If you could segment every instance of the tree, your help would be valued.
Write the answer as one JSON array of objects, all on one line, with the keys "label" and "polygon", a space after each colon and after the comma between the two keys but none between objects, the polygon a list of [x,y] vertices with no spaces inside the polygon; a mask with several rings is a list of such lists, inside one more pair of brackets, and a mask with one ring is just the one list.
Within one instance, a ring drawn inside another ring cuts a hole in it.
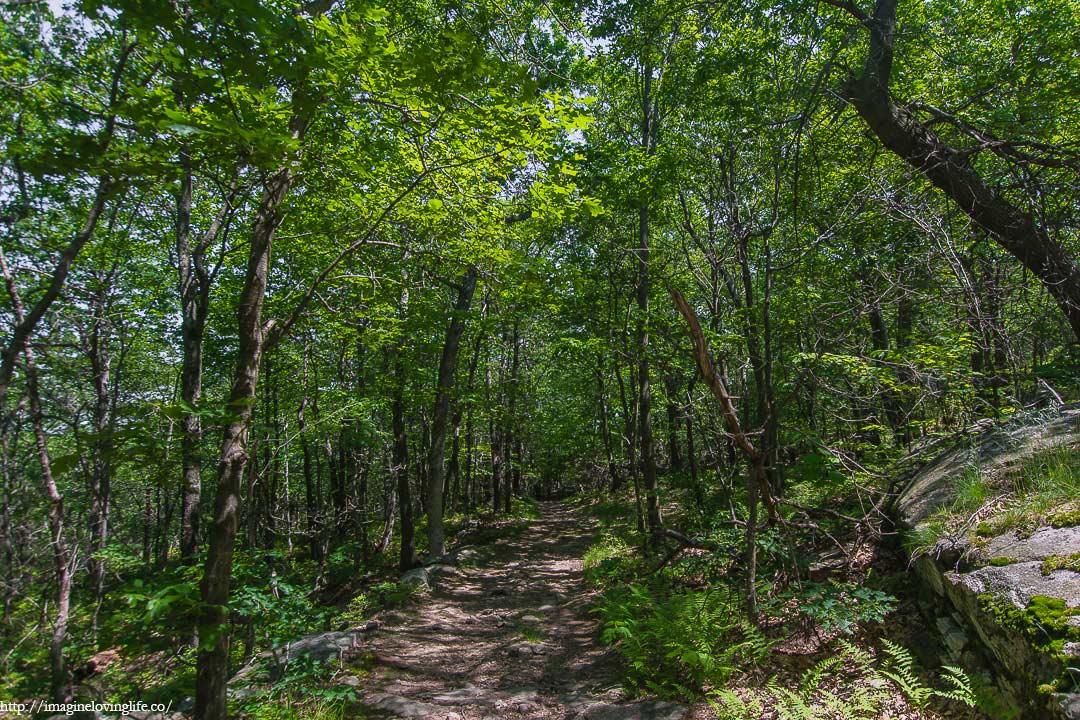
[{"label": "tree", "polygon": [[[995,133],[974,127],[955,115],[924,103],[899,104],[890,91],[894,62],[897,16],[897,0],[877,0],[872,15],[847,2],[829,2],[850,14],[868,29],[869,44],[861,72],[844,86],[843,93],[884,146],[908,163],[956,202],[959,208],[992,236],[1042,282],[1068,320],[1076,339],[1080,341],[1080,266],[1064,242],[1052,233],[1053,218],[1041,211],[1037,193],[1020,199],[1030,204],[1028,210],[1011,200],[1008,192],[989,183],[975,165],[981,154],[990,152],[1025,175],[1039,168],[1080,168],[1080,162],[1069,148],[1036,141],[1000,139]],[[963,146],[952,145],[932,128],[934,124],[950,127],[970,144]],[[1041,188],[1034,193],[1048,192]]]}]

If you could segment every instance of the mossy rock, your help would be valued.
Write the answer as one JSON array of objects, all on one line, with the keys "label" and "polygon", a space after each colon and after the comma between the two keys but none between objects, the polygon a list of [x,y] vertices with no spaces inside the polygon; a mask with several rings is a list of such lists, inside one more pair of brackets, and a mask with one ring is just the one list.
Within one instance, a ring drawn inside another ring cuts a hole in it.
[{"label": "mossy rock", "polygon": [[1042,563],[1040,568],[1043,575],[1048,575],[1057,570],[1063,569],[1075,572],[1080,573],[1080,552],[1069,555],[1056,555],[1046,558]]},{"label": "mossy rock", "polygon": [[1057,528],[1071,527],[1080,526],[1080,508],[1060,511],[1049,518],[1049,523],[1052,527]]},{"label": "mossy rock", "polygon": [[1037,595],[1032,597],[1026,608],[1021,609],[1009,601],[991,593],[979,595],[980,604],[999,626],[1011,629],[1024,635],[1037,650],[1065,660],[1063,650],[1065,643],[1080,641],[1080,627],[1070,623],[1069,619],[1080,615],[1080,608],[1069,607],[1062,598]]}]

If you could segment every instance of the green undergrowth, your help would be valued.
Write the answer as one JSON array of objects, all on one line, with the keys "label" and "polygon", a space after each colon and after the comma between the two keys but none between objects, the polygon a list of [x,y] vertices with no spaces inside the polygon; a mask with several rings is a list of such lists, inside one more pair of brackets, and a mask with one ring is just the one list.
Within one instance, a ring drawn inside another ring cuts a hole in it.
[{"label": "green undergrowth", "polygon": [[[624,682],[630,691],[690,702],[707,698],[721,718],[854,718],[876,720],[901,695],[918,708],[948,700],[974,704],[971,684],[958,668],[941,669],[941,682],[925,681],[904,647],[874,638],[898,602],[892,593],[904,585],[905,580],[866,572],[809,580],[804,548],[792,546],[794,542],[813,543],[811,538],[764,527],[758,536],[759,615],[757,624],[747,618],[744,580],[745,537],[741,528],[725,521],[732,513],[745,518],[745,507],[737,501],[704,506],[697,517],[668,515],[670,526],[682,528],[715,547],[715,551],[693,550],[670,555],[670,547],[652,547],[644,554],[632,502],[602,497],[584,505],[584,510],[599,522],[599,533],[582,558],[587,580],[600,591],[594,609],[601,622],[601,641],[613,646],[623,660]],[[800,679],[784,669],[791,655],[781,655],[775,646],[796,634],[817,643],[819,661]],[[808,498],[808,502],[824,502],[823,498]]]},{"label": "green undergrowth", "polygon": [[954,480],[955,497],[952,503],[939,509],[905,537],[905,543],[911,553],[918,554],[931,550],[946,536],[964,534],[974,543],[1012,531],[1021,537],[1029,536],[1041,526],[1068,527],[1080,524],[1080,508],[1075,501],[1080,495],[1080,452],[1073,446],[1059,446],[1038,451],[1015,466],[992,473],[974,464]]},{"label": "green undergrowth", "polygon": [[740,610],[737,596],[723,586],[699,591],[671,591],[660,579],[651,583],[636,583],[608,588],[596,610],[602,622],[601,640],[617,647],[625,662],[628,682],[631,686],[651,691],[661,696],[692,700],[705,688],[723,686],[737,669],[755,665],[767,655],[771,643],[758,628],[748,622]]},{"label": "green undergrowth", "polygon": [[876,659],[867,651],[847,641],[838,641],[835,653],[819,661],[802,675],[797,684],[788,687],[773,676],[763,687],[745,687],[718,690],[709,696],[709,702],[720,720],[758,720],[772,711],[782,720],[838,719],[843,720],[869,720],[888,716],[887,710],[892,702],[895,690],[899,690],[916,709],[925,710],[934,699],[954,701],[971,707],[976,703],[970,680],[956,667],[943,667],[938,686],[927,684],[922,678],[910,653],[904,648],[887,640],[882,640],[882,659]]}]

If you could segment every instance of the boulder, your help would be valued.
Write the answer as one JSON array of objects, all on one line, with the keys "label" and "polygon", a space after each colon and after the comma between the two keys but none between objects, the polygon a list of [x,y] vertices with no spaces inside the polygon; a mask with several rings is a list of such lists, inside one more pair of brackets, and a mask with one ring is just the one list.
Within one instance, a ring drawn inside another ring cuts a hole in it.
[{"label": "boulder", "polygon": [[230,685],[240,685],[254,680],[261,669],[269,669],[270,679],[276,679],[279,669],[298,657],[307,656],[321,662],[340,659],[344,655],[361,644],[367,635],[380,627],[376,621],[370,621],[362,626],[344,631],[325,632],[311,634],[272,650],[259,654],[233,676],[230,680]]},{"label": "boulder", "polygon": [[[1064,568],[1043,573],[1043,561],[1050,557],[1080,552],[1080,527],[1040,527],[1025,537],[1011,530],[993,538],[975,537],[969,528],[958,536],[941,538],[934,550],[915,559],[914,566],[922,585],[922,608],[938,632],[950,662],[963,664],[970,673],[981,674],[1002,708],[1023,708],[1019,717],[1032,720],[1078,718],[1080,707],[1073,691],[1080,686],[1080,678],[1074,678],[1070,689],[1065,667],[1071,644],[1063,652],[1052,651],[1044,632],[1032,631],[1028,609],[1050,604],[1063,609],[1067,624],[1080,628],[1080,615],[1068,617],[1069,609],[1080,608],[1080,574]],[[983,427],[967,446],[947,450],[908,480],[895,505],[896,520],[905,530],[919,527],[936,511],[955,502],[957,480],[975,467],[982,473],[997,474],[1022,464],[1044,448],[1080,445],[1080,408],[1069,405],[1050,415],[1022,418],[995,428]]]}]

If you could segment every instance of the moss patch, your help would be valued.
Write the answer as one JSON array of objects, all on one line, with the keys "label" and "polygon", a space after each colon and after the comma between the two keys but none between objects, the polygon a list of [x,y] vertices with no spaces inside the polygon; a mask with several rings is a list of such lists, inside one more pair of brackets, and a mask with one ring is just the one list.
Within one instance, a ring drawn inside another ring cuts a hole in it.
[{"label": "moss patch", "polygon": [[1080,608],[1069,608],[1064,600],[1060,598],[1037,595],[1032,597],[1027,607],[1022,610],[1009,601],[990,593],[979,595],[980,605],[1000,626],[1012,629],[1026,636],[1036,650],[1061,658],[1064,643],[1080,641],[1080,629],[1069,624],[1067,619],[1080,614]]},{"label": "moss patch", "polygon": [[1017,562],[1016,558],[1002,556],[989,559],[989,565],[996,567],[1001,567],[1011,565]]},{"label": "moss patch", "polygon": [[1074,572],[1080,572],[1080,552],[1069,555],[1054,555],[1047,558],[1042,562],[1040,568],[1043,575],[1049,575],[1056,570],[1063,569],[1070,570]]},{"label": "moss patch", "polygon": [[1049,524],[1055,528],[1072,527],[1080,525],[1080,508],[1077,508],[1056,513],[1049,520]]}]

